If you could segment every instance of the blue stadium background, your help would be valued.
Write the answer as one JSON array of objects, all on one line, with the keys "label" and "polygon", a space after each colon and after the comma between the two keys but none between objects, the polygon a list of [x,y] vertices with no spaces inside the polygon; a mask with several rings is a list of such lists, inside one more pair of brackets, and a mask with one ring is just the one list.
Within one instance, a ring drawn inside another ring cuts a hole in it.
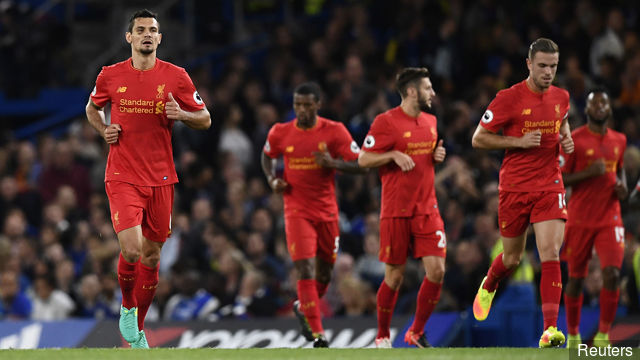
[{"label": "blue stadium background", "polygon": [[[120,301],[115,274],[118,246],[110,221],[103,181],[107,146],[84,119],[84,107],[100,66],[123,60],[131,54],[123,36],[130,13],[145,7],[159,13],[163,41],[157,56],[186,67],[212,115],[213,127],[205,132],[194,132],[176,123],[173,140],[175,160],[180,179],[176,192],[172,235],[162,252],[159,290],[148,318],[152,345],[172,344],[166,334],[183,334],[186,329],[252,329],[265,319],[279,329],[296,329],[290,306],[295,297],[295,279],[284,241],[281,197],[270,194],[259,167],[259,157],[268,129],[275,123],[292,119],[291,90],[302,81],[318,81],[324,90],[322,115],[343,122],[360,144],[376,114],[400,103],[394,88],[394,74],[404,66],[428,66],[438,96],[432,108],[449,157],[437,170],[436,188],[448,239],[447,273],[437,316],[428,323],[428,338],[440,346],[534,346],[541,331],[537,285],[539,264],[533,240],[528,242],[526,259],[507,284],[502,285],[492,317],[481,325],[470,319],[469,306],[492,257],[499,252],[497,221],[497,184],[501,153],[472,151],[469,139],[482,113],[497,91],[527,77],[525,59],[528,45],[541,35],[559,43],[561,54],[556,84],[571,92],[571,127],[583,125],[585,98],[591,88],[604,87],[609,91],[615,109],[612,127],[626,134],[629,142],[624,165],[631,187],[640,177],[640,8],[634,1],[563,1],[358,1],[300,0],[187,1],[1,0],[0,9],[0,347],[51,347],[47,339],[63,333],[72,337],[64,346],[118,346],[118,340],[87,342],[90,338],[114,331]],[[337,177],[342,235],[334,279],[321,307],[333,330],[375,328],[375,293],[384,271],[377,259],[379,184],[376,172],[360,177]],[[618,323],[637,323],[640,257],[638,204],[623,202],[627,239]],[[408,324],[423,273],[418,263],[410,261],[397,308],[394,329],[401,332]],[[597,331],[597,306],[602,274],[595,258],[586,281],[582,336],[587,339]],[[620,326],[611,339],[638,336],[638,326]],[[48,286],[34,287],[35,278],[44,278]]]}]

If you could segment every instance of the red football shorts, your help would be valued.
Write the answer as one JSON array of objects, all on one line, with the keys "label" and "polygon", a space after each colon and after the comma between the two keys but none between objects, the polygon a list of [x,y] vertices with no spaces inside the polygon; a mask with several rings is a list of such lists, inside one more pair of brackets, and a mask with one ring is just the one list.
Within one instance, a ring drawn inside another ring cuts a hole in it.
[{"label": "red football shorts", "polygon": [[603,269],[608,266],[612,266],[620,269],[623,260],[625,243],[624,242],[624,227],[620,226],[612,226],[592,228],[573,226],[569,226],[565,228],[565,240],[561,255],[562,259],[568,262],[569,276],[575,278],[585,278],[588,273],[588,265],[592,256],[594,246],[600,262],[600,265]]},{"label": "red football shorts", "polygon": [[556,219],[561,219],[566,220],[568,217],[565,201],[565,192],[510,192],[500,191],[499,196],[499,218],[500,232],[503,237],[516,237],[522,235],[526,230],[529,224]]},{"label": "red football shorts", "polygon": [[109,181],[104,184],[109,201],[113,226],[116,233],[141,224],[143,236],[151,241],[164,242],[171,233],[171,216],[174,194],[174,185],[156,186],[139,186],[117,181]]},{"label": "red football shorts", "polygon": [[403,217],[384,218],[380,220],[380,243],[379,260],[385,263],[399,265],[404,264],[411,251],[412,255],[416,258],[421,258],[425,256],[433,256],[446,257],[446,236],[444,230],[444,225],[438,211],[430,214],[403,218]]},{"label": "red football shorts", "polygon": [[313,258],[317,256],[326,262],[334,264],[339,245],[339,227],[337,221],[314,221],[306,218],[298,217],[285,217],[285,231],[288,251],[293,261]]}]

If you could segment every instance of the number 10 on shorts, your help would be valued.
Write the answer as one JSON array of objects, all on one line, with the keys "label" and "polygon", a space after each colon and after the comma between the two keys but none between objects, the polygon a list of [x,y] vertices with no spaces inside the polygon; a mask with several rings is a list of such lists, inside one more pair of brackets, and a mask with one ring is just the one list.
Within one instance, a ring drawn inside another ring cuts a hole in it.
[{"label": "number 10 on shorts", "polygon": [[566,207],[565,193],[558,193],[558,199],[559,209],[562,209]]}]

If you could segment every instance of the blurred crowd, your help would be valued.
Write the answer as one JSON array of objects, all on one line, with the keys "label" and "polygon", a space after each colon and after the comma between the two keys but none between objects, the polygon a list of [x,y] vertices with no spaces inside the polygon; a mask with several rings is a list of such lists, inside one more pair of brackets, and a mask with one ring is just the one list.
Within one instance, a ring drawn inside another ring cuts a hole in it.
[{"label": "blurred crowd", "polygon": [[[475,292],[500,244],[497,223],[499,152],[473,151],[470,139],[479,119],[496,92],[527,77],[525,59],[530,42],[542,36],[555,40],[560,48],[560,64],[555,84],[571,92],[571,128],[584,124],[584,104],[590,88],[606,87],[615,109],[611,127],[627,134],[628,146],[624,164],[630,188],[640,177],[640,7],[630,0],[604,3],[589,0],[506,2],[492,0],[443,2],[414,0],[382,1],[306,1],[304,8],[295,8],[295,19],[285,23],[263,16],[248,17],[246,36],[268,36],[268,40],[246,47],[236,46],[220,59],[201,62],[187,69],[214,119],[210,131],[194,132],[178,122],[174,128],[174,156],[180,182],[176,188],[171,234],[162,251],[158,291],[147,319],[178,320],[291,316],[291,304],[295,297],[295,275],[285,244],[282,197],[271,193],[260,170],[259,156],[271,125],[292,119],[292,88],[304,81],[317,81],[324,90],[322,116],[343,122],[360,145],[376,115],[400,103],[394,87],[395,74],[404,66],[428,66],[437,96],[432,109],[449,156],[436,170],[436,189],[447,236],[447,271],[439,310],[465,310],[471,305]],[[116,267],[119,246],[112,227],[103,180],[108,146],[84,119],[76,119],[62,138],[40,133],[35,141],[17,140],[6,130],[0,140],[0,318],[51,320],[70,317],[117,318],[120,304]],[[376,171],[363,175],[338,175],[337,189],[340,212],[341,241],[332,282],[321,307],[326,316],[375,315],[375,291],[384,274],[384,266],[378,261],[380,185]],[[627,233],[621,304],[638,312],[638,293],[631,258],[637,250],[640,227],[637,206],[624,201],[623,208]],[[422,266],[410,260],[396,311],[411,314],[422,277]],[[534,241],[530,241],[521,274],[511,281],[536,284],[539,268]],[[585,304],[597,305],[601,273],[595,257],[586,284]],[[1,63],[19,60],[6,54],[50,51],[46,48],[25,49],[26,44],[0,42]],[[216,11],[216,2],[195,1],[199,7],[198,36],[206,43],[206,13]],[[11,15],[5,12],[0,23],[0,39],[11,32]],[[230,42],[232,36],[217,35],[213,39]],[[58,76],[50,72],[39,76]]]}]

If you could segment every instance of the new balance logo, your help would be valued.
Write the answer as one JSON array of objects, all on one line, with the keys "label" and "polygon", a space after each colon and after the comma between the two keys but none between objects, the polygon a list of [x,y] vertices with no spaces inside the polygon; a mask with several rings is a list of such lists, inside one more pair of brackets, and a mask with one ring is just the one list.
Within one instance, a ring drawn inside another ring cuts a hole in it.
[{"label": "new balance logo", "polygon": [[126,92],[127,88],[126,86],[121,86],[117,89],[117,93],[122,93]]},{"label": "new balance logo", "polygon": [[553,287],[562,288],[562,283],[560,282],[552,282],[551,286]]},{"label": "new balance logo", "polygon": [[527,109],[523,109],[521,114],[524,115],[531,115],[531,111],[532,112],[530,108],[525,108]]}]

